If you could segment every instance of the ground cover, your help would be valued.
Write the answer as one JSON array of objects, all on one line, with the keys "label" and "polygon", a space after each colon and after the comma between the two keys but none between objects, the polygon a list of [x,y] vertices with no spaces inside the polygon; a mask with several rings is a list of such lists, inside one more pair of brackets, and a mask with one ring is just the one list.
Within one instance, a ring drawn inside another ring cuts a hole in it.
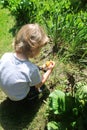
[{"label": "ground cover", "polygon": [[[63,63],[61,58],[56,54],[53,55],[52,52],[52,44],[48,44],[41,52],[38,58],[37,58],[32,61],[38,65],[41,65],[45,63],[47,60],[51,60],[50,59],[55,61],[56,65],[52,74],[49,78],[49,79],[46,83],[46,85],[48,89],[47,93],[45,93],[45,96],[36,101],[28,103],[27,102],[22,104],[18,103],[13,103],[9,101],[4,93],[0,90],[0,130],[46,130],[46,122],[47,120],[45,116],[46,107],[47,107],[45,103],[47,101],[49,93],[50,93],[56,89],[61,89],[59,90],[65,91],[65,85],[69,83],[70,84],[72,85],[72,83],[67,76],[67,73],[75,79],[74,81],[77,82],[78,80],[81,81],[87,81],[87,71],[86,69],[82,69],[82,67],[78,67],[80,66],[72,63],[72,62],[67,63]],[[15,24],[15,19],[10,13],[8,10],[9,9],[2,8],[2,6],[0,6],[0,57],[4,52],[8,51],[12,51],[12,49],[11,45],[13,37],[12,33],[13,31],[12,29]]]}]

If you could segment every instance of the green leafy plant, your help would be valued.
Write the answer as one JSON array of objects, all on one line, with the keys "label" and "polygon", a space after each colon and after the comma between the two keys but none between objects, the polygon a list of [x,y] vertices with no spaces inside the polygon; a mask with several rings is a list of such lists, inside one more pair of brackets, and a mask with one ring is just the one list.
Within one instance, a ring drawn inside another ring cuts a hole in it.
[{"label": "green leafy plant", "polygon": [[[46,112],[48,119],[48,124],[47,126],[48,130],[54,130],[52,129],[57,130],[55,129],[60,130],[85,130],[86,126],[87,127],[86,123],[87,121],[86,117],[87,111],[86,113],[87,105],[87,85],[80,82],[81,83],[77,83],[75,87],[76,89],[75,96],[73,97],[70,95],[59,90],[56,90],[49,95],[48,103],[48,107]],[[61,127],[63,126],[64,128]],[[62,125],[59,125],[60,124]]]},{"label": "green leafy plant", "polygon": [[[36,11],[36,7],[34,3],[34,0],[16,0],[18,1],[14,0],[8,0],[7,3],[8,8],[9,8],[13,15],[15,15],[17,22],[19,25],[25,24],[29,22],[31,23],[32,22],[35,20]],[[6,1],[6,0],[3,0],[5,5]]]}]

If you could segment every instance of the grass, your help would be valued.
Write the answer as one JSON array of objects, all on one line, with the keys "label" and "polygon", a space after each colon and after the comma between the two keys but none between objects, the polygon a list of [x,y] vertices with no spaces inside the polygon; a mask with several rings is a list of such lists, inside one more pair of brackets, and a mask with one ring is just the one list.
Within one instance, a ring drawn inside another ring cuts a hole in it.
[{"label": "grass", "polygon": [[15,18],[11,15],[9,10],[5,8],[3,8],[0,4],[0,57],[4,52],[9,51],[12,49],[11,43],[12,43],[13,36],[12,31],[13,26],[15,25]]},{"label": "grass", "polygon": [[[6,99],[6,100],[3,101],[0,105],[0,130],[39,130],[41,128],[43,130],[44,128],[43,129],[44,125],[44,119],[42,123],[42,120],[44,115],[41,113],[45,112],[45,108],[43,112],[43,107],[45,107],[43,103],[43,106],[41,100],[40,101],[36,101],[31,103],[28,102],[24,103],[16,103],[10,102],[10,101]],[[38,116],[39,114],[39,118]]]}]

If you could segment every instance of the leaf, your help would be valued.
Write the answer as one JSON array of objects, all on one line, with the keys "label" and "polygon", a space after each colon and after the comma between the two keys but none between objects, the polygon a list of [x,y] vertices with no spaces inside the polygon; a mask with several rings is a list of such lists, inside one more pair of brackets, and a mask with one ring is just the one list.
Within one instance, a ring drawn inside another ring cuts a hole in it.
[{"label": "leaf", "polygon": [[50,112],[52,113],[53,111],[53,114],[58,115],[62,115],[63,114],[67,115],[67,113],[71,113],[73,108],[75,107],[75,99],[71,96],[66,95],[65,93],[59,90],[56,90],[49,95],[49,98],[48,105],[49,103],[48,107]]},{"label": "leaf", "polygon": [[48,130],[58,130],[58,124],[56,122],[52,121],[48,123],[47,126]]},{"label": "leaf", "polygon": [[77,88],[76,95],[77,100],[87,102],[87,85],[85,84],[77,84]]},{"label": "leaf", "polygon": [[66,130],[66,127],[64,126],[65,125],[59,122],[52,121],[48,123],[47,126],[48,130]]},{"label": "leaf", "polygon": [[50,111],[51,109],[54,113],[55,114],[60,114],[64,112],[65,110],[65,95],[62,91],[58,90],[56,90],[50,94],[49,97],[49,103]]}]

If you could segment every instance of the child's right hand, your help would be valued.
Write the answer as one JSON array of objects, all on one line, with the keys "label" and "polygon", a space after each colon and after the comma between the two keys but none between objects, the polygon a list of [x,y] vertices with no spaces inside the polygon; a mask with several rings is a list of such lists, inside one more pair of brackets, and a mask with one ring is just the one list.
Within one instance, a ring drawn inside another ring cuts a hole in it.
[{"label": "child's right hand", "polygon": [[50,69],[52,70],[55,66],[55,62],[53,61],[48,61],[47,60],[46,65],[47,70]]},{"label": "child's right hand", "polygon": [[42,70],[45,72],[50,69],[51,71],[55,66],[55,62],[53,61],[47,61],[46,63],[39,67],[41,71]]},{"label": "child's right hand", "polygon": [[52,71],[55,65],[55,62],[53,61],[48,61],[50,62],[46,62],[44,66],[44,69],[46,66],[46,70],[42,77],[42,84],[44,84],[48,78]]}]

